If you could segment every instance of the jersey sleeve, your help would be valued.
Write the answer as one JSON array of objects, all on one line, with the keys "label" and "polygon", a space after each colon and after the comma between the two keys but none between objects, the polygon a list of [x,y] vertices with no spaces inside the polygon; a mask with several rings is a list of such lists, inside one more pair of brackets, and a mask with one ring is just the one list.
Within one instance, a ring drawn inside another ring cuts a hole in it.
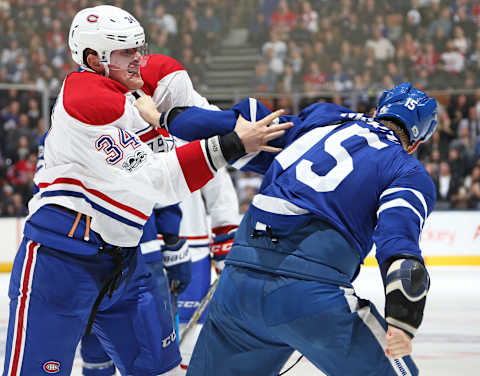
[{"label": "jersey sleeve", "polygon": [[180,222],[182,218],[182,211],[177,203],[163,208],[155,208],[154,212],[156,227],[159,234],[166,234],[179,235]]},{"label": "jersey sleeve", "polygon": [[[210,137],[216,135],[224,135],[234,130],[237,119],[240,115],[246,119],[251,121],[252,119],[259,120],[271,113],[269,109],[261,103],[252,98],[247,98],[235,105],[231,110],[221,111],[213,111],[196,107],[190,107],[175,117],[168,125],[171,134],[181,139],[189,141]],[[258,152],[248,154],[233,162],[233,167],[247,171],[253,171],[262,174],[266,171],[277,153]],[[269,145],[282,148],[284,147],[288,138],[290,130],[287,130],[282,136],[269,142]],[[288,116],[281,116],[278,121],[282,123],[292,121],[294,117]]]},{"label": "jersey sleeve", "polygon": [[390,257],[401,254],[410,254],[422,260],[419,242],[421,233],[428,215],[432,212],[436,198],[435,187],[432,180],[424,170],[417,169],[397,178],[380,194],[377,212],[377,226],[374,232],[373,239],[376,246],[376,256],[379,266]]},{"label": "jersey sleeve", "polygon": [[225,168],[221,168],[217,173],[215,177],[201,189],[202,195],[205,201],[209,213],[211,217],[211,227],[214,228],[223,226],[238,225],[239,221],[239,205],[237,195],[230,176]]},{"label": "jersey sleeve", "polygon": [[188,73],[184,70],[178,70],[161,78],[157,83],[153,93],[152,98],[158,109],[162,112],[174,107],[193,106],[214,110],[218,110],[218,107],[210,104],[205,97],[201,96],[194,88]]}]

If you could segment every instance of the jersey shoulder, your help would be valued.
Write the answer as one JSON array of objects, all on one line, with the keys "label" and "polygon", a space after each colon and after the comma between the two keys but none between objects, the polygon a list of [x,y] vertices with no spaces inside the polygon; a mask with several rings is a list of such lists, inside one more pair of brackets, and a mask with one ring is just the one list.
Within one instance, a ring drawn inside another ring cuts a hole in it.
[{"label": "jersey shoulder", "polygon": [[152,96],[154,92],[158,82],[166,76],[177,71],[185,70],[183,66],[176,60],[168,56],[159,54],[146,56],[146,61],[145,65],[141,69],[141,76],[144,81],[144,85],[141,89],[148,95]]},{"label": "jersey shoulder", "polygon": [[90,125],[105,125],[113,122],[117,120],[123,115],[125,106],[125,94],[129,90],[120,83],[101,75],[89,72],[75,72],[68,75],[64,82],[62,101],[66,112],[75,119],[83,123]]}]

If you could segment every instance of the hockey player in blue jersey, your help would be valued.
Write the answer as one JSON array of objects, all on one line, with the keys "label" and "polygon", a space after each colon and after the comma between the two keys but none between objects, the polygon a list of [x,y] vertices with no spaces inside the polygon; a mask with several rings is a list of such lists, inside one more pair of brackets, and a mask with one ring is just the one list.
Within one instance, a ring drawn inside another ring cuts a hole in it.
[{"label": "hockey player in blue jersey", "polygon": [[[277,156],[261,152],[240,158],[233,166],[265,175],[260,190],[254,198],[240,225],[215,294],[211,302],[208,317],[195,348],[187,375],[276,375],[294,350],[298,350],[327,375],[417,375],[418,371],[410,356],[411,342],[421,322],[430,281],[419,247],[420,232],[435,203],[435,186],[424,168],[410,153],[435,131],[437,101],[406,83],[383,93],[373,118],[334,104],[317,103],[304,109],[299,116],[283,116],[279,121],[293,121],[295,126],[270,145],[284,148]],[[172,110],[167,117],[170,133],[188,140],[229,131],[239,115],[252,120],[269,112],[264,106],[250,99],[237,104],[232,110],[217,113],[195,108]],[[374,244],[385,287],[385,320],[370,302],[357,296],[352,285],[365,258]],[[186,134],[177,128],[187,121]]]}]

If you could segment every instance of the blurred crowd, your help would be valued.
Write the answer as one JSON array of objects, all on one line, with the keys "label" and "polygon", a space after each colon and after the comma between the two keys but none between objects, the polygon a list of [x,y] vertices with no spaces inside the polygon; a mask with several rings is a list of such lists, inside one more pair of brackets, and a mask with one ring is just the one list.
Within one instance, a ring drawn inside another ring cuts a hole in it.
[{"label": "blurred crowd", "polygon": [[480,23],[480,0],[316,0],[265,0],[258,3],[256,18],[250,23],[249,34],[251,43],[258,47],[264,58],[257,66],[257,86],[262,85],[261,89],[272,92],[293,91],[329,91],[343,92],[353,90],[365,91],[394,86],[401,82],[410,81],[416,86],[425,90],[460,89],[474,89],[479,85],[480,59],[480,40],[476,37]]},{"label": "blurred crowd", "polygon": [[[71,20],[78,9],[105,3],[121,7],[131,12],[144,26],[148,35],[150,52],[173,56],[184,65],[197,89],[205,88],[206,61],[211,57],[234,23],[248,28],[248,42],[257,48],[261,58],[250,81],[252,93],[280,93],[277,99],[267,99],[266,104],[272,107],[292,108],[287,95],[297,92],[308,93],[301,102],[301,107],[321,99],[355,108],[360,112],[370,112],[382,90],[407,80],[434,95],[437,90],[448,90],[450,94],[440,94],[439,132],[416,152],[437,184],[439,201],[437,208],[480,209],[480,93],[476,94],[480,78],[480,40],[477,36],[480,23],[480,0],[176,0],[113,0],[109,1],[77,0],[0,0],[0,83],[28,84],[40,90],[48,88],[54,97],[67,73],[77,69],[70,57],[66,39]],[[34,90],[0,89],[0,216],[26,215],[26,203],[31,195],[39,139],[45,130],[39,92]],[[234,172],[234,176],[243,210],[260,186],[260,179],[257,175]],[[234,11],[244,7],[243,21]]]}]

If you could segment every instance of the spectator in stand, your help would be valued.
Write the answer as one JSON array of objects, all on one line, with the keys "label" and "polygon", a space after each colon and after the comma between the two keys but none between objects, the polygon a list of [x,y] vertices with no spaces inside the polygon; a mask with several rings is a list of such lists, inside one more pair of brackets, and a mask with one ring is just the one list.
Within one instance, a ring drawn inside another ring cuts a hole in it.
[{"label": "spectator in stand", "polygon": [[456,187],[450,171],[450,166],[446,161],[442,161],[439,167],[439,171],[438,180],[434,181],[437,188],[437,202],[436,207],[440,209],[446,209],[450,207],[449,201],[452,196],[456,191]]},{"label": "spectator in stand", "polygon": [[466,174],[470,169],[470,167],[467,160],[461,152],[462,147],[454,140],[450,145],[448,156],[448,163],[450,167],[451,171],[452,179],[454,180],[454,184],[457,188],[461,185]]},{"label": "spectator in stand", "polygon": [[184,48],[182,55],[181,62],[185,69],[188,72],[194,87],[204,87],[204,83],[203,85],[205,71],[204,70],[204,65],[199,57],[195,57],[193,51],[189,48]]},{"label": "spectator in stand", "polygon": [[273,12],[270,18],[270,26],[272,30],[275,30],[283,36],[289,35],[287,34],[294,29],[296,22],[296,15],[289,7],[287,0],[279,0],[277,10]]},{"label": "spectator in stand", "polygon": [[5,137],[6,141],[5,148],[5,156],[14,162],[19,161],[17,160],[25,159],[31,150],[31,137],[32,133],[28,126],[28,118],[25,114],[21,114],[19,123],[17,128],[11,130],[6,133]]},{"label": "spectator in stand", "polygon": [[50,66],[46,66],[45,69],[37,79],[35,84],[38,89],[41,90],[48,89],[53,95],[53,93],[57,93],[60,86],[60,80],[56,77],[54,76],[54,72],[52,68]]},{"label": "spectator in stand", "polygon": [[[313,54],[312,59],[318,63],[320,70],[325,72],[329,70],[331,65],[331,60],[332,56],[328,54],[326,50],[325,51],[325,46],[323,42],[319,40],[314,41],[313,50]],[[308,64],[310,63],[309,61]]]},{"label": "spectator in stand", "polygon": [[255,46],[260,48],[267,42],[269,33],[269,27],[265,19],[265,15],[262,13],[257,13],[254,20],[249,24],[249,29],[248,40]]},{"label": "spectator in stand", "polygon": [[435,51],[433,43],[428,42],[423,45],[422,50],[417,56],[415,63],[415,71],[417,74],[424,70],[426,70],[429,75],[434,73],[437,63],[440,57]]},{"label": "spectator in stand", "polygon": [[[457,25],[463,30],[465,36],[470,39],[470,41],[474,46],[477,40],[477,35],[478,27],[469,15],[468,15],[466,7],[460,7],[457,12],[455,23]],[[476,6],[480,4],[477,0]]]},{"label": "spectator in stand", "polygon": [[2,66],[6,66],[10,65],[15,64],[17,57],[23,54],[22,48],[19,45],[17,40],[15,39],[14,39],[10,41],[8,48],[6,48],[2,51],[0,59],[0,63]]},{"label": "spectator in stand", "polygon": [[373,31],[373,38],[368,40],[367,39],[366,48],[373,50],[375,60],[383,62],[394,57],[395,53],[395,48],[391,42],[391,41],[384,37],[382,35],[381,29],[375,28]]},{"label": "spectator in stand", "polygon": [[387,74],[391,76],[394,86],[398,86],[400,83],[405,82],[405,78],[403,76],[399,71],[396,64],[393,61],[388,63],[387,68]]},{"label": "spectator in stand", "polygon": [[450,35],[452,27],[451,13],[450,9],[446,6],[444,6],[439,19],[435,19],[430,25],[428,32],[428,37],[430,38],[437,34],[437,29],[443,29],[443,35],[448,37]]},{"label": "spectator in stand", "polygon": [[[332,64],[332,72],[328,78],[329,86],[330,89],[338,92],[342,92],[351,90],[353,86],[352,78],[349,73],[344,71],[340,62],[336,60]],[[394,87],[393,82],[391,86],[385,86],[385,88],[389,89]]]},{"label": "spectator in stand", "polygon": [[255,71],[255,76],[252,81],[250,86],[253,87],[254,92],[263,93],[269,91],[269,84],[268,67],[265,61],[260,61],[256,64]]},{"label": "spectator in stand", "polygon": [[295,77],[292,65],[288,64],[285,64],[284,72],[281,77],[278,87],[279,91],[283,93],[291,93],[295,84]]},{"label": "spectator in stand", "polygon": [[377,15],[382,13],[381,10],[381,5],[379,1],[377,5],[375,1],[376,0],[368,0],[364,1],[360,9],[359,10],[359,19],[364,23],[367,25],[372,25],[375,23],[375,19]]},{"label": "spectator in stand", "polygon": [[299,23],[302,28],[312,33],[316,33],[318,30],[318,14],[312,7],[311,2],[307,0],[303,0],[301,3],[301,11],[299,17]]},{"label": "spectator in stand", "polygon": [[218,42],[218,39],[221,34],[222,27],[219,18],[215,15],[214,10],[211,6],[206,6],[204,10],[203,16],[200,16],[198,22],[199,30],[205,34],[206,48],[210,51],[216,47]]},{"label": "spectator in stand", "polygon": [[459,26],[455,26],[454,29],[453,36],[454,34],[453,43],[454,45],[456,50],[463,55],[465,55],[466,54],[469,47],[469,42],[465,36],[464,33],[463,29]]},{"label": "spectator in stand", "polygon": [[453,40],[448,40],[447,44],[447,48],[446,52],[442,53],[440,57],[444,65],[444,70],[449,73],[453,74],[457,74],[461,73],[464,69],[465,65],[465,56],[456,48]]},{"label": "spectator in stand", "polygon": [[465,171],[469,170],[471,166],[473,166],[476,159],[476,149],[477,145],[476,142],[476,138],[471,137],[469,125],[467,124],[464,125],[459,127],[459,138],[452,141],[451,145],[453,149],[459,150],[459,155],[463,156],[462,162],[466,168],[465,167]]},{"label": "spectator in stand", "polygon": [[187,33],[184,35],[189,34],[192,40],[192,46],[190,47],[193,51],[196,58],[204,59],[208,53],[209,48],[206,35],[199,28],[198,23],[196,18],[191,20],[187,28]]},{"label": "spectator in stand", "polygon": [[177,22],[174,16],[170,14],[166,13],[164,4],[160,4],[156,6],[154,13],[154,17],[152,19],[152,23],[157,24],[161,30],[165,30],[169,35],[176,36],[178,31],[177,26]]},{"label": "spectator in stand", "polygon": [[12,130],[16,128],[19,122],[20,112],[20,104],[18,101],[14,100],[6,107],[1,111],[2,127],[2,132],[7,132]]},{"label": "spectator in stand", "polygon": [[326,82],[327,77],[326,73],[321,71],[319,65],[316,61],[312,61],[309,65],[307,73],[304,75],[303,80],[304,88],[306,92],[317,92],[322,91],[326,89]]},{"label": "spectator in stand", "polygon": [[473,105],[469,107],[468,123],[469,131],[471,135],[472,140],[476,143],[477,138],[480,134],[480,122],[478,114],[477,104],[477,105]]},{"label": "spectator in stand", "polygon": [[155,35],[154,40],[153,42],[149,43],[149,53],[152,54],[161,54],[171,56],[172,52],[171,48],[169,47],[168,38],[168,34],[167,30],[159,30],[158,33],[152,35]]},{"label": "spectator in stand", "polygon": [[421,26],[421,22],[422,18],[420,13],[416,8],[412,8],[414,9],[409,10],[406,17],[406,23],[404,29],[404,30],[412,35],[418,35]]},{"label": "spectator in stand", "polygon": [[268,73],[270,78],[269,91],[275,91],[277,81],[279,76],[283,73],[284,67],[284,62],[286,57],[287,47],[286,43],[282,40],[280,40],[279,34],[276,29],[271,29],[270,34],[270,40],[263,45],[262,49],[262,53],[268,67]]},{"label": "spectator in stand", "polygon": [[362,20],[362,23],[359,22],[357,13],[350,13],[347,21],[343,23],[342,34],[347,41],[348,39],[353,46],[360,46],[364,44],[367,38],[368,28],[368,24]]}]

